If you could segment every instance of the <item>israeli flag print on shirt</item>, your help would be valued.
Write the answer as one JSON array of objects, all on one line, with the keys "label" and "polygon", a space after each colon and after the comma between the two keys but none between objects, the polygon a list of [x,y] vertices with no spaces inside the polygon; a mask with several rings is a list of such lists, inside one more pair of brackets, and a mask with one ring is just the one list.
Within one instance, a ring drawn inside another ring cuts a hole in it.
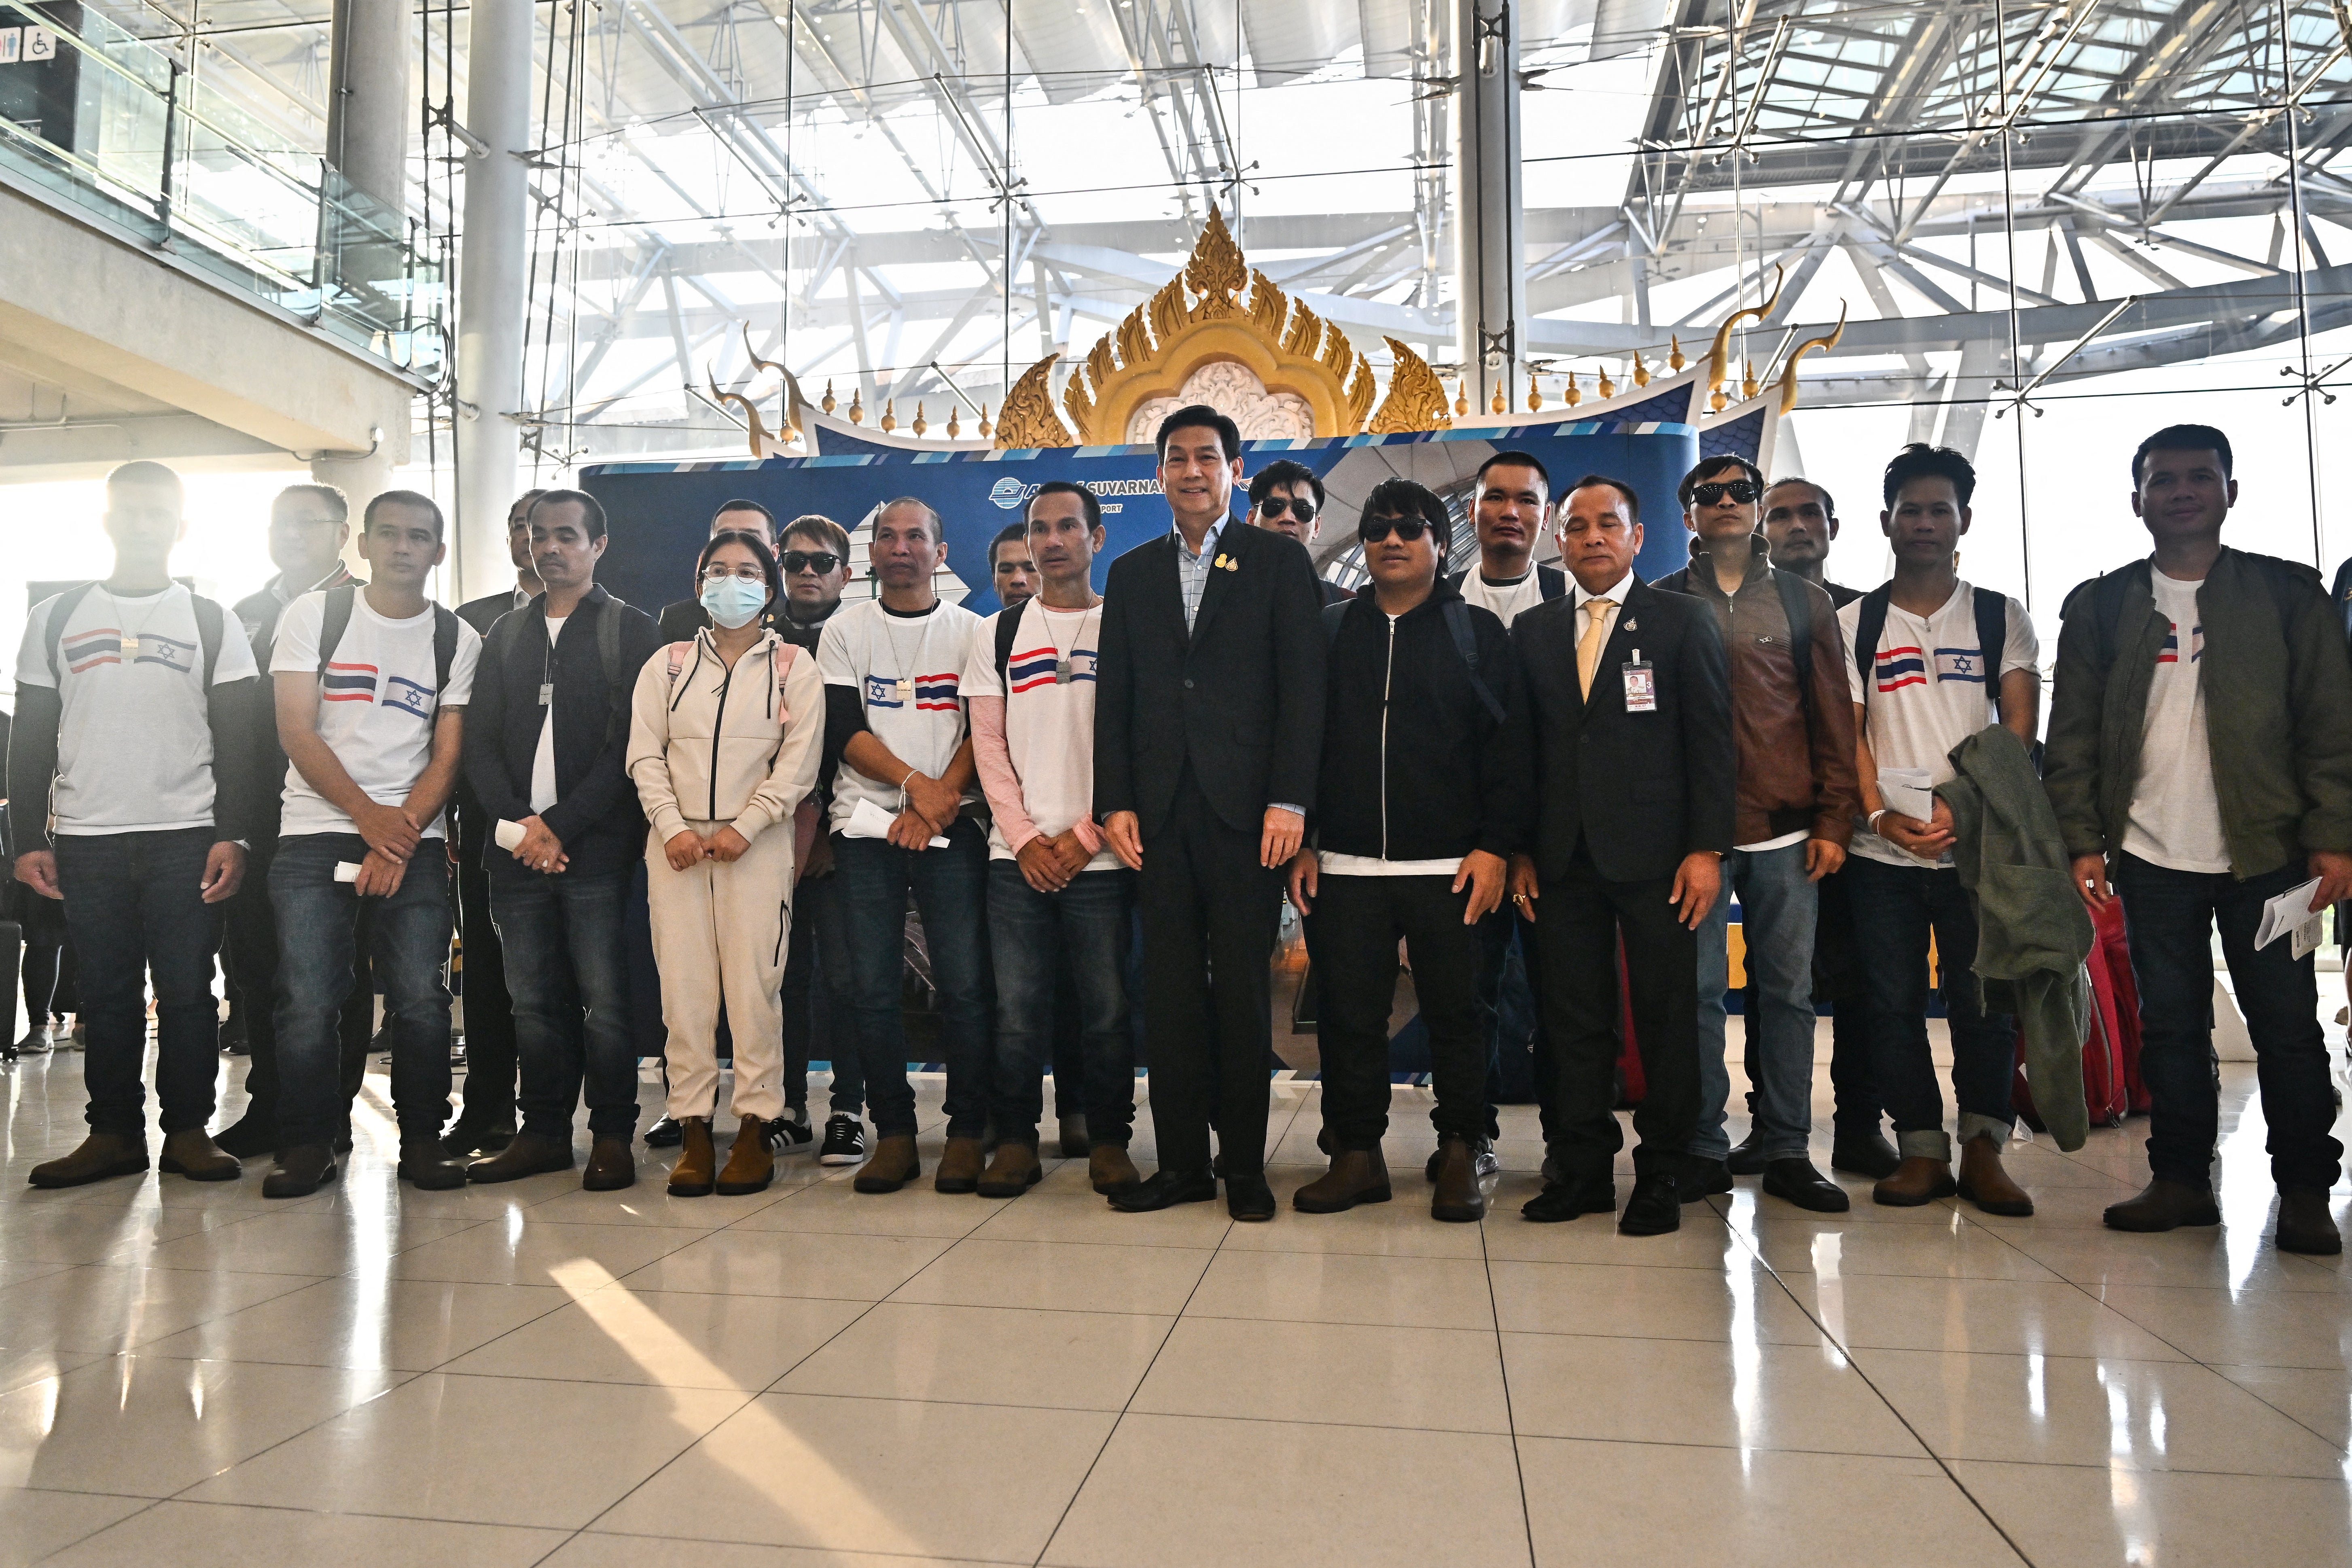
[{"label": "israeli flag print on shirt", "polygon": [[1938,648],[1934,651],[1937,681],[1960,681],[1982,685],[1986,682],[1985,660],[1981,648]]},{"label": "israeli flag print on shirt", "polygon": [[[64,638],[62,653],[68,673],[80,674],[101,665],[121,665],[123,635],[118,627],[98,627]],[[131,662],[137,664],[159,664],[176,673],[187,673],[194,668],[196,646],[143,631],[138,640],[139,650]]]}]

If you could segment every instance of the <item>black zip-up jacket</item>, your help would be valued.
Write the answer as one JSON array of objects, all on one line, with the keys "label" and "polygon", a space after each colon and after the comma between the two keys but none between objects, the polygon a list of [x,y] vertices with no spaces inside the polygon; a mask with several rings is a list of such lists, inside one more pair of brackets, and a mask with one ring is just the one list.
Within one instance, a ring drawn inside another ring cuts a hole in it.
[{"label": "black zip-up jacket", "polygon": [[[1315,844],[1323,851],[1394,860],[1455,859],[1476,848],[1505,858],[1525,847],[1533,814],[1532,774],[1524,726],[1498,725],[1472,684],[1472,675],[1445,621],[1444,605],[1462,601],[1458,591],[1441,580],[1424,603],[1391,623],[1367,584],[1346,606],[1329,648]],[[1510,637],[1497,617],[1483,608],[1465,605],[1479,658],[1478,678],[1506,704],[1517,686]]]},{"label": "black zip-up jacket", "polygon": [[[660,647],[655,622],[595,585],[573,610],[550,656],[542,597],[500,619],[520,618],[507,637],[504,661],[493,661],[493,640],[487,637],[465,724],[464,775],[485,819],[483,862],[495,873],[534,875],[489,839],[488,826],[500,819],[519,821],[531,815],[530,785],[541,731],[539,689],[543,679],[553,682],[554,762],[558,799],[541,816],[563,846],[572,873],[595,874],[628,866],[644,852],[645,824],[635,790],[625,771],[632,700],[638,674]],[[600,616],[622,616],[615,676],[606,685],[596,628]]]}]

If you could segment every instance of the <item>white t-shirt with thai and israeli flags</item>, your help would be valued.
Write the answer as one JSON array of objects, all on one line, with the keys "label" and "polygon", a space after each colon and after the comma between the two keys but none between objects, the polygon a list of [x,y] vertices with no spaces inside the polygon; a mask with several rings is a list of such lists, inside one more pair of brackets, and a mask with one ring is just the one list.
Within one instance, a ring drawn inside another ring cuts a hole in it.
[{"label": "white t-shirt with thai and israeli flags", "polygon": [[[152,595],[115,596],[101,584],[83,592],[58,646],[50,636],[50,619],[63,595],[46,600],[31,611],[16,665],[19,686],[52,687],[51,653],[57,654],[62,710],[53,806],[60,837],[206,827],[215,822],[214,749],[193,595],[180,584]],[[215,686],[257,676],[253,655],[234,617],[223,612],[224,633],[212,672]],[[137,651],[125,658],[126,644],[135,640]]]},{"label": "white t-shirt with thai and israeli flags", "polygon": [[[2008,597],[2005,643],[1995,657],[1979,647],[1972,586],[1963,580],[1948,601],[1930,616],[1921,617],[1890,603],[1874,658],[1868,689],[1853,655],[1862,600],[1852,601],[1838,612],[1853,700],[1867,708],[1868,742],[1878,768],[1926,770],[1931,784],[1948,781],[1954,774],[1948,753],[1962,741],[1996,721],[1999,678],[2015,669],[2038,670],[2038,641],[2023,606],[2014,596]],[[1932,868],[1936,866],[1858,826],[1850,851],[1889,865]]]},{"label": "white t-shirt with thai and israeli flags", "polygon": [[[845,605],[825,622],[818,649],[818,668],[828,687],[850,688],[858,694],[868,729],[903,763],[934,778],[942,775],[969,731],[961,687],[972,634],[981,618],[961,605],[937,601],[926,613],[903,615],[888,611],[878,598]],[[905,807],[898,780],[874,780],[843,761],[836,774],[830,824],[836,831],[845,826],[860,800],[869,800],[893,816]],[[968,807],[982,799],[976,775],[964,798]]]},{"label": "white t-shirt with thai and israeli flags", "polygon": [[[1018,607],[986,617],[974,631],[962,682],[965,699],[1004,697],[1006,750],[1021,788],[1021,803],[1039,832],[1052,838],[1091,815],[1098,647],[1102,607],[1055,609],[1034,596]],[[994,663],[999,620],[1005,614],[1022,616],[1002,684]],[[1015,859],[1000,825],[991,823],[991,858]],[[1121,863],[1107,847],[1089,859],[1085,871],[1114,869]],[[1056,679],[1063,660],[1068,663],[1067,679]]]},{"label": "white t-shirt with thai and israeli flags", "polygon": [[[364,589],[354,592],[352,615],[320,680],[318,731],[356,785],[377,804],[397,805],[404,801],[428,764],[438,709],[467,706],[481,648],[480,636],[461,620],[446,687],[436,696],[435,615],[431,605],[417,616],[394,620],[370,608]],[[315,673],[327,595],[310,592],[289,605],[280,623],[272,654],[271,673]],[[357,831],[350,816],[317,793],[290,762],[286,776],[281,837]],[[436,817],[423,836],[445,837],[445,818]]]},{"label": "white t-shirt with thai and israeli flags", "polygon": [[2145,713],[2141,768],[2128,813],[2123,847],[2126,852],[2153,864],[2185,872],[2216,874],[2230,871],[2231,865],[2220,817],[2201,684],[2202,633],[2196,597],[2202,582],[2177,582],[2150,564],[2150,583],[2156,606],[2170,625],[2153,674]]}]

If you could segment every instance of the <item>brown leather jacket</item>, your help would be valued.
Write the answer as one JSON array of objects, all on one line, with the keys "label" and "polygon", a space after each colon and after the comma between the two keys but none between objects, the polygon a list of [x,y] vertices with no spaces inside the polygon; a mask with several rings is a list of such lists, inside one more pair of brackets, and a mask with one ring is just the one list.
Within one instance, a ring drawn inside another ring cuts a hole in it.
[{"label": "brown leather jacket", "polygon": [[1843,641],[1832,599],[1820,587],[1800,581],[1811,608],[1811,700],[1800,690],[1788,616],[1759,539],[1738,594],[1726,597],[1704,553],[1695,551],[1692,566],[1654,583],[1657,589],[1700,598],[1712,608],[1727,650],[1738,770],[1736,843],[1758,844],[1802,829],[1810,837],[1847,846],[1859,806],[1853,711]]}]

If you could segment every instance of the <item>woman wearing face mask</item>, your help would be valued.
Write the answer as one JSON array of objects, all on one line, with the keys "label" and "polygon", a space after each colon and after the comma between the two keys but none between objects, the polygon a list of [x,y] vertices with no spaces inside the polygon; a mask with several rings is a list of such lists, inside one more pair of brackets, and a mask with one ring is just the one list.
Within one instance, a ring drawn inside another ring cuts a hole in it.
[{"label": "woman wearing face mask", "polygon": [[[684,1142],[667,1185],[673,1195],[742,1194],[764,1189],[773,1175],[768,1126],[784,1115],[779,989],[788,942],[796,859],[793,816],[818,773],[824,715],[824,686],[814,659],[759,625],[761,610],[781,591],[778,564],[763,541],[748,531],[723,531],[709,538],[697,566],[697,594],[714,622],[689,643],[670,644],[643,668],[635,686],[627,765],[651,825],[647,842],[648,895],[655,954],[663,976],[669,1115],[681,1124]],[[719,1082],[715,1035],[722,1000],[732,1027],[738,1131],[724,1169],[718,1170],[711,1126]]]}]

